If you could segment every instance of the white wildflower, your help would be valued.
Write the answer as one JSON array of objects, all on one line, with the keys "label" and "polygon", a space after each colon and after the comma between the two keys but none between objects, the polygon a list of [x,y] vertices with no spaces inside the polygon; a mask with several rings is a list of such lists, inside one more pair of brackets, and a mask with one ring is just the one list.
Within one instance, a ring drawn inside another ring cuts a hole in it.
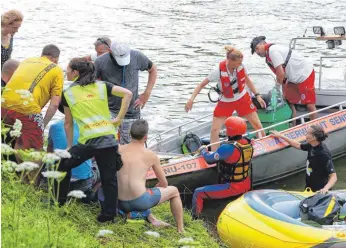
[{"label": "white wildflower", "polygon": [[28,101],[24,101],[23,104],[24,106],[28,105]]},{"label": "white wildflower", "polygon": [[67,196],[76,198],[81,199],[81,198],[85,198],[86,196],[83,191],[79,190],[72,190],[74,191],[70,191]]},{"label": "white wildflower", "polygon": [[196,246],[185,245],[180,247],[181,248],[192,248]]},{"label": "white wildflower", "polygon": [[16,119],[14,125],[13,124],[13,129],[17,131],[21,131],[22,129],[23,124],[22,123],[19,119]]},{"label": "white wildflower", "polygon": [[12,161],[5,161],[3,162],[2,163],[2,170],[8,172],[13,172],[16,168],[18,165],[18,164]]},{"label": "white wildflower", "polygon": [[26,99],[26,98],[30,98],[32,97],[32,93],[31,92],[27,90],[22,89],[20,90],[16,90],[15,93],[19,94],[21,98]]},{"label": "white wildflower", "polygon": [[1,103],[4,103],[5,102],[5,98],[1,98]]},{"label": "white wildflower", "polygon": [[144,232],[144,233],[150,236],[152,236],[156,238],[160,237],[160,234],[157,232],[149,231],[148,231]]},{"label": "white wildflower", "polygon": [[10,136],[13,137],[17,138],[21,136],[21,131],[17,130],[14,130],[10,131]]},{"label": "white wildflower", "polygon": [[37,161],[42,159],[43,155],[41,152],[38,152],[34,151],[36,152],[31,152],[30,151],[29,156],[32,160]]},{"label": "white wildflower", "polygon": [[105,230],[107,229],[103,230],[100,230],[97,235],[97,237],[103,237],[109,234],[114,234],[114,232],[110,230]]},{"label": "white wildflower", "polygon": [[23,162],[17,166],[16,169],[17,172],[22,171],[31,171],[35,169],[39,168],[38,164],[31,162]]},{"label": "white wildflower", "polygon": [[47,172],[42,172],[42,175],[47,178],[61,179],[65,177],[66,176],[66,172],[52,171],[45,171]]},{"label": "white wildflower", "polygon": [[66,150],[60,149],[56,149],[55,148],[54,153],[61,158],[71,158],[71,154]]},{"label": "white wildflower", "polygon": [[12,147],[6,144],[3,144],[2,142],[1,147],[1,154],[8,155],[15,154],[16,152]]},{"label": "white wildflower", "polygon": [[44,155],[42,159],[43,162],[49,164],[54,164],[57,160],[61,160],[59,159],[61,158],[53,153],[48,153]]},{"label": "white wildflower", "polygon": [[193,242],[194,242],[193,238],[182,238],[177,242],[180,244],[187,244]]}]

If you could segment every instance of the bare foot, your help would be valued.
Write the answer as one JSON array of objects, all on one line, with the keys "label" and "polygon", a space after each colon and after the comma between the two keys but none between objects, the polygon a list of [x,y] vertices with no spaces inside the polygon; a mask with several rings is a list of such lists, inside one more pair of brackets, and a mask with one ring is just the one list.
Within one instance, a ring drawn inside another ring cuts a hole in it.
[{"label": "bare foot", "polygon": [[171,225],[163,221],[156,219],[156,217],[154,215],[150,214],[149,214],[148,218],[147,218],[149,222],[150,223],[155,226],[158,227],[167,227],[171,226]]}]

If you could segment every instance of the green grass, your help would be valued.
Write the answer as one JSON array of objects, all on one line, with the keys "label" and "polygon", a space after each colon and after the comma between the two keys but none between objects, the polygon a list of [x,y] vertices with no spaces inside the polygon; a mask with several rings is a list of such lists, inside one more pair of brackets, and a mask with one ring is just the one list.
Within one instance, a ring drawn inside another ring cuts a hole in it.
[{"label": "green grass", "polygon": [[[200,244],[191,247],[206,247],[211,248],[220,246],[217,240],[209,234],[201,220],[196,221],[192,219],[188,211],[184,214],[185,234],[177,234],[174,220],[170,211],[169,204],[164,204],[160,206],[153,208],[153,213],[159,218],[172,224],[173,227],[163,229],[154,227],[148,224],[139,224],[125,223],[119,216],[116,220],[116,223],[110,224],[99,224],[95,219],[99,211],[98,204],[86,205],[79,203],[72,203],[67,209],[59,208],[48,209],[47,204],[43,203],[42,199],[46,196],[46,193],[34,190],[31,186],[15,182],[9,183],[11,182],[2,180],[2,205],[1,212],[2,242],[2,247],[31,247],[36,248],[45,247],[83,247],[87,248],[98,247],[180,247],[178,240],[184,237],[190,237]],[[105,229],[112,230],[114,233],[101,238],[95,237],[100,229]],[[157,238],[144,234],[144,231],[157,231],[161,236]],[[27,194],[22,193],[20,198],[16,192],[24,192],[27,191]],[[19,224],[17,224],[17,213],[19,217]],[[16,202],[16,210],[14,211],[14,202]]]}]

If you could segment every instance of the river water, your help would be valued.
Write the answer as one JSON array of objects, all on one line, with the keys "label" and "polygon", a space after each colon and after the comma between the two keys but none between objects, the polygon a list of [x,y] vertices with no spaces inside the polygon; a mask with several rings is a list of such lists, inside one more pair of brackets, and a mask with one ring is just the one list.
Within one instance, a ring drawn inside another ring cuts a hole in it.
[{"label": "river water", "polygon": [[[74,0],[75,1],[59,0],[34,1],[26,0],[7,0],[0,3],[2,11],[13,8],[21,10],[24,14],[25,18],[19,33],[15,36],[13,57],[20,60],[33,56],[39,56],[44,45],[54,43],[61,49],[60,64],[64,69],[71,58],[93,53],[93,43],[99,35],[108,35],[115,41],[126,42],[133,48],[141,50],[158,66],[158,78],[149,101],[142,112],[142,117],[149,121],[151,135],[160,132],[189,120],[211,113],[214,107],[207,99],[207,90],[203,90],[196,100],[192,112],[188,114],[184,112],[184,105],[197,83],[203,80],[220,60],[224,59],[224,45],[233,45],[243,51],[245,64],[250,72],[270,72],[263,60],[257,56],[251,56],[249,44],[254,36],[265,35],[268,41],[287,46],[292,38],[303,35],[307,29],[306,36],[312,35],[312,26],[323,26],[328,33],[333,33],[333,26],[346,25],[346,0],[289,0],[285,1],[259,0],[179,0],[175,1],[167,0],[109,1]],[[323,61],[322,88],[345,88],[346,60],[328,59]],[[325,42],[307,41],[298,41],[296,48],[313,61],[319,73],[319,56],[346,55],[346,44],[332,50],[327,50]],[[302,189],[305,175],[300,173],[299,177],[292,177],[265,187],[273,188]],[[345,188],[346,162],[344,158],[336,162],[339,178],[337,188]],[[258,89],[263,92],[273,86],[273,82],[261,77],[253,77],[254,81]],[[143,72],[140,76],[140,92],[146,86],[147,73]],[[210,216],[210,220],[215,219],[220,211],[216,210]],[[58,113],[53,119],[62,118]]]},{"label": "river water", "polygon": [[[249,44],[254,36],[265,35],[268,41],[288,45],[291,38],[303,35],[307,28],[306,36],[312,35],[312,26],[321,24],[329,34],[333,32],[333,27],[346,24],[346,0],[289,0],[284,2],[267,0],[180,0],[176,1],[166,0],[140,0],[136,1],[46,0],[41,1],[27,0],[7,0],[0,3],[2,11],[13,8],[21,10],[25,18],[19,33],[15,36],[13,58],[22,59],[33,56],[39,56],[44,45],[51,43],[58,45],[61,50],[60,65],[65,69],[69,59],[78,56],[83,56],[94,52],[93,43],[99,35],[108,35],[115,41],[127,42],[132,48],[141,49],[158,67],[158,79],[149,101],[143,110],[142,117],[149,121],[152,134],[162,131],[191,119],[211,113],[215,105],[208,101],[206,89],[197,98],[191,113],[184,113],[184,105],[192,92],[196,84],[203,80],[220,60],[224,59],[224,45],[230,44],[242,50],[244,54],[244,63],[251,72],[269,72],[263,60],[257,56],[251,56]],[[324,61],[323,87],[333,88],[346,87],[344,76],[346,65],[346,60],[329,59]],[[346,44],[332,50],[328,50],[324,41],[298,41],[297,48],[317,65],[319,64],[319,57],[323,55],[346,55]],[[261,92],[273,85],[273,81],[254,76],[254,81]],[[146,86],[147,73],[143,72],[140,76],[140,91]],[[58,113],[54,119],[62,117]]]}]

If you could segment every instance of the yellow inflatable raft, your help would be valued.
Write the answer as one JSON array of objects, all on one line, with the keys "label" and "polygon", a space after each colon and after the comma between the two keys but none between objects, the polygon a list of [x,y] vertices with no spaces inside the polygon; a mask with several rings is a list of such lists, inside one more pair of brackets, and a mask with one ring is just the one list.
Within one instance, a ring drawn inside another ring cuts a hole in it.
[{"label": "yellow inflatable raft", "polygon": [[[284,248],[288,247],[297,248],[346,248],[346,225],[314,227],[306,224],[300,221],[299,208],[299,204],[301,200],[314,194],[310,192],[291,192],[276,190],[255,190],[247,193],[241,197],[227,205],[219,217],[217,225],[217,230],[220,237],[230,248],[269,248],[273,247],[278,248]],[[339,192],[346,197],[346,191]]]}]

